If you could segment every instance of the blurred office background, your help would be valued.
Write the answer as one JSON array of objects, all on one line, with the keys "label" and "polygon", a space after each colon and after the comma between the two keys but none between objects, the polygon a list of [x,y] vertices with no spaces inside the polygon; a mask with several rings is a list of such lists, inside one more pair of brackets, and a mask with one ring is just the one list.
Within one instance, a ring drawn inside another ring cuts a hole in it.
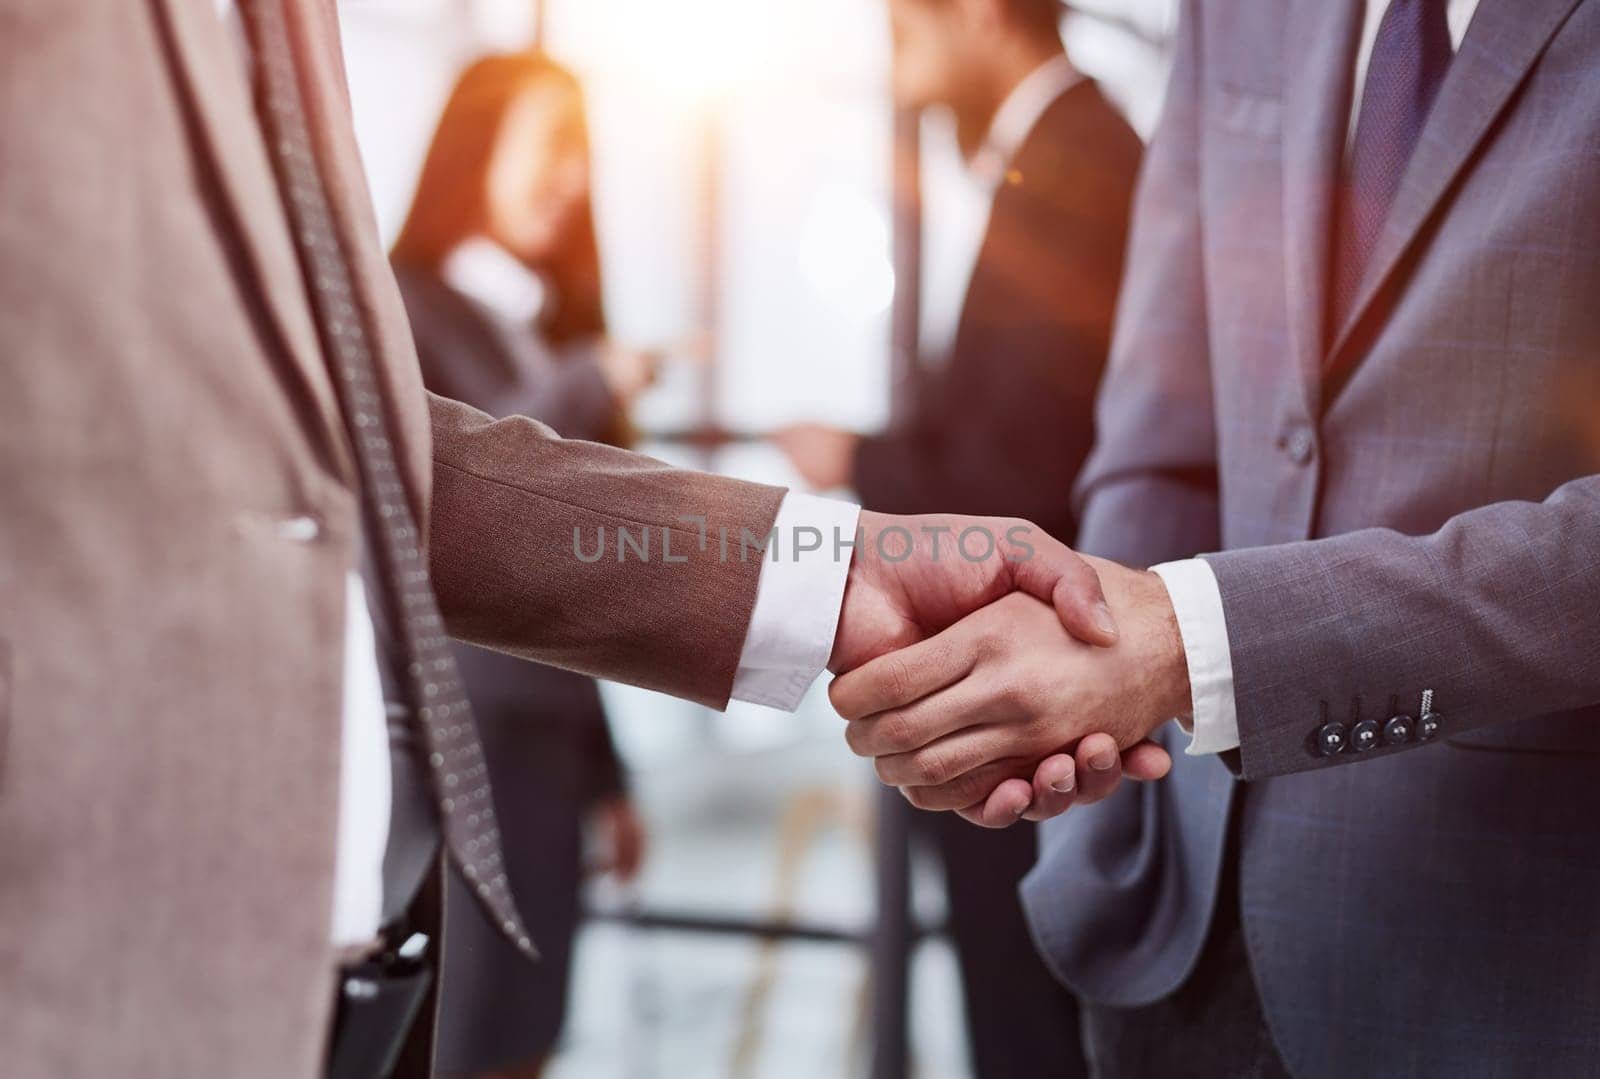
[{"label": "blurred office background", "polygon": [[[461,66],[487,49],[523,48],[536,39],[582,77],[588,94],[595,161],[596,207],[612,336],[681,355],[635,411],[646,453],[772,483],[797,484],[778,453],[752,440],[707,450],[673,435],[711,427],[749,434],[816,417],[865,431],[886,423],[891,407],[890,325],[894,294],[889,28],[877,0],[443,0],[340,0],[354,109],[381,230],[394,239],[443,100]],[[598,886],[578,946],[572,1011],[556,1077],[811,1077],[867,1075],[872,1042],[867,949],[846,940],[788,940],[769,947],[750,935],[670,926],[777,921],[869,940],[875,917],[872,771],[848,754],[820,687],[794,717],[736,703],[725,716],[649,693],[607,685],[606,701],[652,840],[643,878],[626,894]],[[1063,32],[1074,62],[1102,82],[1143,134],[1159,108],[1173,0],[1097,0],[1064,12]],[[922,349],[935,352],[953,330],[966,279],[945,267],[964,230],[982,229],[987,203],[963,175],[951,134],[930,117],[923,125]],[[968,1076],[954,960],[936,935],[912,953],[909,1071],[926,1079]],[[937,927],[942,913],[937,877],[913,859],[913,908],[917,923]]]}]

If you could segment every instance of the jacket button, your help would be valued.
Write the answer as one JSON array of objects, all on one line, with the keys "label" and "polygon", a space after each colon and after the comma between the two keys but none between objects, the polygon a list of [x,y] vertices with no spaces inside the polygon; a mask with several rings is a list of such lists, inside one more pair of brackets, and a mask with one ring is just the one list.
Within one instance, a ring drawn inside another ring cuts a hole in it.
[{"label": "jacket button", "polygon": [[1438,735],[1442,722],[1442,714],[1430,711],[1424,713],[1420,718],[1417,725],[1417,736],[1419,741],[1427,741]]},{"label": "jacket button", "polygon": [[1330,757],[1341,753],[1347,744],[1347,735],[1346,728],[1342,723],[1330,722],[1323,725],[1317,732],[1316,743],[1320,755]]},{"label": "jacket button", "polygon": [[321,535],[321,522],[313,516],[296,516],[281,520],[277,527],[278,534],[284,539],[292,542],[307,543],[314,541]]},{"label": "jacket button", "polygon": [[1409,742],[1414,724],[1411,716],[1397,715],[1392,717],[1385,723],[1383,731],[1383,740],[1386,745],[1393,745]]},{"label": "jacket button", "polygon": [[1315,453],[1315,440],[1310,430],[1299,428],[1289,435],[1279,440],[1280,447],[1294,464],[1303,466],[1310,463]]},{"label": "jacket button", "polygon": [[1367,751],[1377,747],[1380,743],[1381,735],[1379,724],[1374,720],[1368,719],[1356,724],[1351,733],[1351,739],[1355,749],[1359,752]]}]

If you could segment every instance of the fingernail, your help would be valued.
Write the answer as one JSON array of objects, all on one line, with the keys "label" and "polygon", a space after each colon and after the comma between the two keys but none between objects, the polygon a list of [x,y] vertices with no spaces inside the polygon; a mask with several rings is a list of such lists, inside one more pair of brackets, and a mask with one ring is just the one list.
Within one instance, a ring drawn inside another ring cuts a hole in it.
[{"label": "fingernail", "polygon": [[1055,792],[1061,794],[1071,794],[1075,789],[1075,782],[1073,776],[1068,776],[1048,784],[1050,789]]},{"label": "fingernail", "polygon": [[1101,633],[1110,638],[1115,638],[1117,634],[1116,624],[1106,603],[1101,600],[1093,610],[1092,619],[1096,627]]},{"label": "fingernail", "polygon": [[1098,771],[1106,771],[1111,769],[1116,759],[1116,755],[1110,751],[1105,751],[1091,757],[1089,762],[1092,768]]},{"label": "fingernail", "polygon": [[1027,810],[1027,805],[1018,805],[1012,812],[1013,818],[1016,819],[1020,818]]}]

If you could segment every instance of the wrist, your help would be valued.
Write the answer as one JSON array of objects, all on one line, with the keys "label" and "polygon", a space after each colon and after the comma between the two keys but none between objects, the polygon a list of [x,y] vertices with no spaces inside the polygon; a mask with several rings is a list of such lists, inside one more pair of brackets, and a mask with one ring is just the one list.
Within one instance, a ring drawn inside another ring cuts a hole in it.
[{"label": "wrist", "polygon": [[1175,610],[1163,579],[1153,571],[1134,569],[1095,559],[1094,566],[1099,572],[1111,606],[1127,639],[1129,661],[1137,667],[1136,675],[1145,685],[1149,729],[1153,730],[1174,717],[1191,713],[1192,697],[1187,656]]},{"label": "wrist", "polygon": [[1149,593],[1153,640],[1152,661],[1160,691],[1158,695],[1159,723],[1180,715],[1188,715],[1192,710],[1192,690],[1186,650],[1174,607],[1164,581],[1157,573],[1142,569],[1138,575]]}]

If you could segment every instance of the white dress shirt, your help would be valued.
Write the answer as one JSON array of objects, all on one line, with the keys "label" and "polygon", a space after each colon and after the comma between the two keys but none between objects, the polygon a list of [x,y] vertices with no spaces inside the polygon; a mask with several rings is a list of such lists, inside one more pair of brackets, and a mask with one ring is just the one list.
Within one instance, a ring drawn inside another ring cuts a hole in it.
[{"label": "white dress shirt", "polygon": [[[1182,637],[1190,674],[1192,716],[1178,719],[1192,734],[1187,754],[1200,755],[1234,749],[1240,745],[1229,642],[1219,587],[1211,567],[1204,560],[1193,559],[1152,567],[1166,584]],[[1353,97],[1347,130],[1346,155],[1353,144],[1366,76],[1380,24],[1389,0],[1367,0],[1361,38],[1356,60]],[[1448,0],[1447,19],[1453,48],[1459,48],[1480,0]]]},{"label": "white dress shirt", "polygon": [[1042,63],[1014,87],[996,111],[981,146],[959,170],[940,168],[931,159],[922,177],[925,212],[922,276],[923,290],[918,363],[931,370],[948,361],[964,305],[964,300],[988,227],[995,196],[1018,152],[1046,110],[1060,96],[1084,78],[1062,53]]}]

